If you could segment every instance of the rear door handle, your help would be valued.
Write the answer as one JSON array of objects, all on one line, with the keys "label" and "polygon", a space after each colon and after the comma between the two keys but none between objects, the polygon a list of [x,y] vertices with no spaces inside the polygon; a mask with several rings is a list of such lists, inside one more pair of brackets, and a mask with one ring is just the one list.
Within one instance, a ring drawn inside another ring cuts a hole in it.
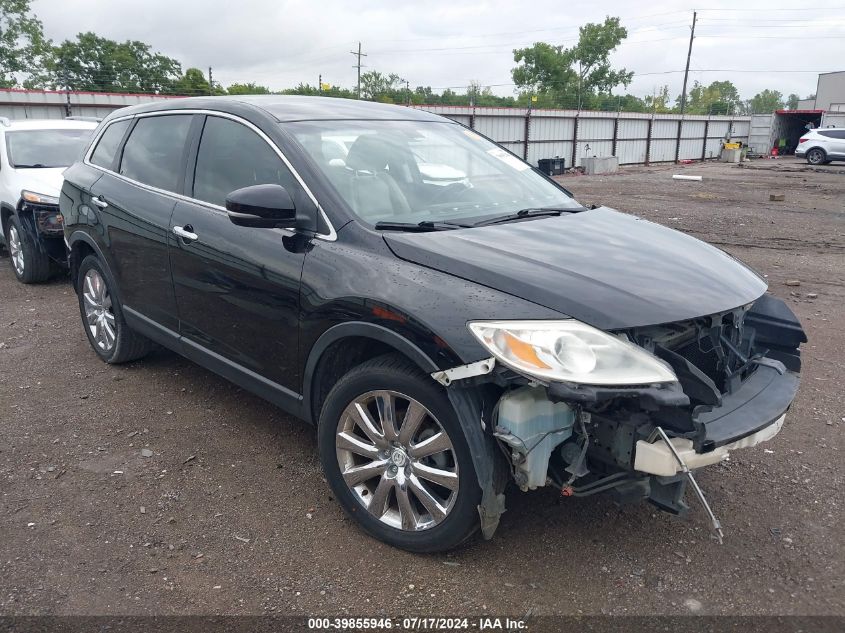
[{"label": "rear door handle", "polygon": [[180,226],[174,226],[172,230],[174,234],[189,242],[198,240],[198,235],[191,230],[194,228],[189,225],[184,227]]},{"label": "rear door handle", "polygon": [[95,196],[91,198],[93,204],[102,209],[103,209],[109,206],[108,204],[102,196]]}]

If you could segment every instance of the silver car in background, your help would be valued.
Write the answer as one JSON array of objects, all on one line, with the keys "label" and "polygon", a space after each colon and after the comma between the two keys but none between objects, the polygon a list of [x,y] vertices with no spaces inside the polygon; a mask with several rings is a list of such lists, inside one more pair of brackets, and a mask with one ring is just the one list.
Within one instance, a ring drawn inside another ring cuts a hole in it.
[{"label": "silver car in background", "polygon": [[831,128],[811,129],[801,137],[795,152],[796,157],[805,158],[809,164],[814,165],[826,164],[834,160],[845,161],[845,128]]}]

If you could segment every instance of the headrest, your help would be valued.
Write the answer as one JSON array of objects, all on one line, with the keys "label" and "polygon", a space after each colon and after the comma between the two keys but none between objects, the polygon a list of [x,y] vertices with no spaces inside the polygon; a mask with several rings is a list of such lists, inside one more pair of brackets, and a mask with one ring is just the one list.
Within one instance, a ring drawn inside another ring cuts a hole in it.
[{"label": "headrest", "polygon": [[346,158],[346,166],[356,171],[370,171],[375,172],[384,170],[390,161],[395,159],[399,148],[377,135],[371,134],[365,134],[358,137],[352,145]]}]

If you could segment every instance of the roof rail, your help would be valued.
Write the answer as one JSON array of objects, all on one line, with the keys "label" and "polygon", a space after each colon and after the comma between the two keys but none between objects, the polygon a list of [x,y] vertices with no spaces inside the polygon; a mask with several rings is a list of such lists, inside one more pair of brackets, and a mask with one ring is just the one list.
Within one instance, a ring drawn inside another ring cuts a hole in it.
[{"label": "roof rail", "polygon": [[12,124],[9,118],[0,116],[0,125],[2,125],[8,127]]}]

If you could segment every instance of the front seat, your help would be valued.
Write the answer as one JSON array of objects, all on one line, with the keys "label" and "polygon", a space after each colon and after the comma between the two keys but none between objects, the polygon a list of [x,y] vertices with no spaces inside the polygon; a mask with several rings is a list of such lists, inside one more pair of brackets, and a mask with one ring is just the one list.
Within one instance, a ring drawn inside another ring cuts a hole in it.
[{"label": "front seat", "polygon": [[354,209],[363,219],[374,222],[386,217],[410,215],[412,211],[407,199],[388,170],[390,165],[400,165],[402,160],[402,148],[376,135],[366,134],[358,137],[352,145],[346,158],[346,167],[353,172],[351,183],[352,200]]}]

